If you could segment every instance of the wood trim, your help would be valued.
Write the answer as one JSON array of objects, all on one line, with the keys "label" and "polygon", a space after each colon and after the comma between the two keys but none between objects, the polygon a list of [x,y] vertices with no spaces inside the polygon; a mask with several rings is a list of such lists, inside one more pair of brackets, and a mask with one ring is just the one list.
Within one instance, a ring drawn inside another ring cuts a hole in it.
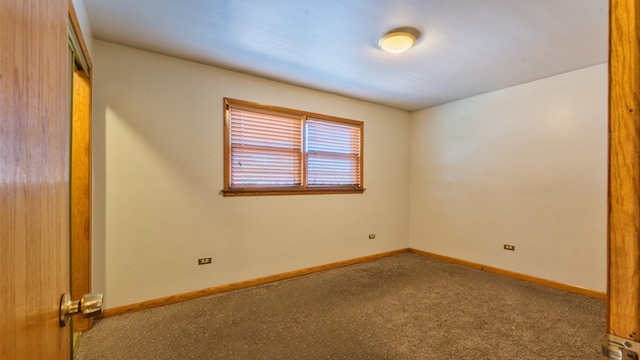
[{"label": "wood trim", "polygon": [[341,188],[338,187],[334,188],[275,188],[249,189],[240,188],[238,189],[225,189],[221,191],[225,197],[242,196],[259,196],[282,195],[308,195],[331,194],[362,194],[367,189],[350,187],[346,188]]},{"label": "wood trim", "polygon": [[[71,278],[71,293],[74,300],[80,299],[83,295],[92,291],[91,277],[92,273],[92,256],[91,195],[92,191],[91,162],[91,139],[92,61],[72,0],[68,0],[68,19],[75,33],[75,37],[80,48],[75,50],[82,52],[87,68],[80,71],[76,70],[73,75],[72,102],[71,161],[70,170],[71,194],[70,198],[71,210],[71,233],[70,248],[71,260],[70,264]],[[73,329],[76,332],[89,330],[92,326],[93,318],[72,317]]]},{"label": "wood trim", "polygon": [[[224,168],[223,174],[224,180],[224,189],[228,188],[231,181],[230,176],[230,158],[231,154],[230,137],[230,118],[229,99],[224,98],[223,115],[223,145],[224,147],[223,152],[224,160],[223,158]],[[222,195],[224,196],[224,190],[222,190]]]},{"label": "wood trim", "polygon": [[281,116],[294,119],[298,119],[303,116],[304,112],[299,110],[263,104],[254,102],[229,98],[224,98],[225,109],[229,109],[233,108],[242,110],[255,111],[257,109],[264,113],[272,115]]},{"label": "wood trim", "polygon": [[365,182],[364,176],[365,176],[364,166],[365,142],[364,143],[365,136],[365,132],[364,125],[363,123],[361,127],[360,125],[360,165],[359,163],[360,169],[360,186],[363,191],[366,190],[364,186]]},{"label": "wood trim", "polygon": [[640,338],[640,100],[639,96],[640,92],[640,5],[637,0],[610,0],[609,93],[609,171],[608,288],[607,333],[638,342]]},{"label": "wood trim", "polygon": [[[71,293],[74,300],[78,300],[85,294],[91,292],[91,260],[92,254],[91,221],[91,104],[91,83],[83,71],[75,70],[73,74],[71,149],[71,172],[70,176],[71,190]],[[92,324],[92,318],[85,318],[75,315],[72,319],[74,332],[90,330]]]},{"label": "wood trim", "polygon": [[293,118],[307,117],[314,119],[330,121],[338,123],[358,126],[362,127],[364,121],[355,120],[333,116],[310,112],[294,109],[258,103],[230,98],[224,98],[225,108],[233,108],[253,111],[258,110],[264,113],[280,116],[287,116]]},{"label": "wood trim", "polygon": [[99,318],[103,318],[110,317],[176,303],[216,294],[250,287],[292,278],[323,271],[356,264],[371,261],[411,251],[408,248],[392,251],[326,264],[278,274],[245,281],[238,282],[191,292],[155,299],[105,310]]},{"label": "wood trim", "polygon": [[498,268],[458,259],[415,249],[410,249],[409,252],[454,264],[459,265],[508,277],[556,289],[586,296],[602,300],[606,300],[606,294],[604,293],[584,288],[572,285],[565,284],[528,275],[515,272]]},{"label": "wood trim", "polygon": [[87,63],[88,68],[87,72],[91,77],[92,66],[92,62],[85,39],[80,26],[75,9],[73,5],[72,0],[68,0],[68,7],[69,19],[75,32],[83,54]]}]

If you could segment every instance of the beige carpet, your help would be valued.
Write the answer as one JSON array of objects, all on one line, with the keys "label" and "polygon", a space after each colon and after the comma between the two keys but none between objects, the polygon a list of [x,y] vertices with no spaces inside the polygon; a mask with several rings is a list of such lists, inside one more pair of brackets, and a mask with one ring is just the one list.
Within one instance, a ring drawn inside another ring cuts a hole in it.
[{"label": "beige carpet", "polygon": [[603,301],[552,289],[407,253],[391,257],[296,278],[98,321],[93,329],[81,336],[76,359],[172,359],[422,359],[577,359],[581,360],[600,359],[600,342],[605,333],[605,305]]}]

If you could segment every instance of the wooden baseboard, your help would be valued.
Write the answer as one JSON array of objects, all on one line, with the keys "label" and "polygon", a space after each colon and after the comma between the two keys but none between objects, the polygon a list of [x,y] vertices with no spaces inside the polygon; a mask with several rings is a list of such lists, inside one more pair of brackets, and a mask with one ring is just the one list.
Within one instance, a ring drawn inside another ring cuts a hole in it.
[{"label": "wooden baseboard", "polygon": [[107,309],[97,318],[105,318],[181,302],[215,294],[231,291],[291,278],[350,265],[366,262],[403,253],[409,252],[439,260],[521,280],[602,300],[606,300],[606,294],[592,290],[556,282],[506,270],[445,256],[410,248],[398,250],[326,264],[264,277],[204,289],[155,299]]},{"label": "wooden baseboard", "polygon": [[155,299],[118,307],[105,309],[103,313],[98,318],[105,318],[143,310],[172,304],[207,296],[268,283],[318,272],[374,260],[399,254],[408,252],[411,250],[407,248],[398,250],[366,256],[303,269],[234,283],[209,288]]},{"label": "wooden baseboard", "polygon": [[476,263],[436,254],[411,248],[409,252],[451,263],[468,267],[504,276],[537,284],[552,288],[582,295],[602,300],[606,300],[606,293],[596,291],[572,285],[565,284],[528,275]]}]

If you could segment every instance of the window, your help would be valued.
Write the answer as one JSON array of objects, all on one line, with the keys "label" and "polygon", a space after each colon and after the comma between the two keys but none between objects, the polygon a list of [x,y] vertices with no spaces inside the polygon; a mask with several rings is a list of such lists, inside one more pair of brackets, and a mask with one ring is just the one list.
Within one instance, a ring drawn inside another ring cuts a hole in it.
[{"label": "window", "polygon": [[225,196],[297,194],[314,193],[361,193],[365,190],[362,185],[363,133],[363,122],[310,113],[301,111],[257,104],[249,102],[224,98],[225,112],[224,147],[225,165],[225,184],[223,192]]}]

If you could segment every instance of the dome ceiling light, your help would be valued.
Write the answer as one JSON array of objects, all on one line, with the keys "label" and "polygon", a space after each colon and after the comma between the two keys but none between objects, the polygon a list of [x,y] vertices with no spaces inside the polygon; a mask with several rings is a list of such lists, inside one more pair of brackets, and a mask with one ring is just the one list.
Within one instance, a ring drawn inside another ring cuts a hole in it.
[{"label": "dome ceiling light", "polygon": [[419,37],[420,33],[417,29],[410,27],[396,28],[388,32],[379,40],[378,45],[383,51],[390,53],[401,53],[411,48],[415,43]]}]

